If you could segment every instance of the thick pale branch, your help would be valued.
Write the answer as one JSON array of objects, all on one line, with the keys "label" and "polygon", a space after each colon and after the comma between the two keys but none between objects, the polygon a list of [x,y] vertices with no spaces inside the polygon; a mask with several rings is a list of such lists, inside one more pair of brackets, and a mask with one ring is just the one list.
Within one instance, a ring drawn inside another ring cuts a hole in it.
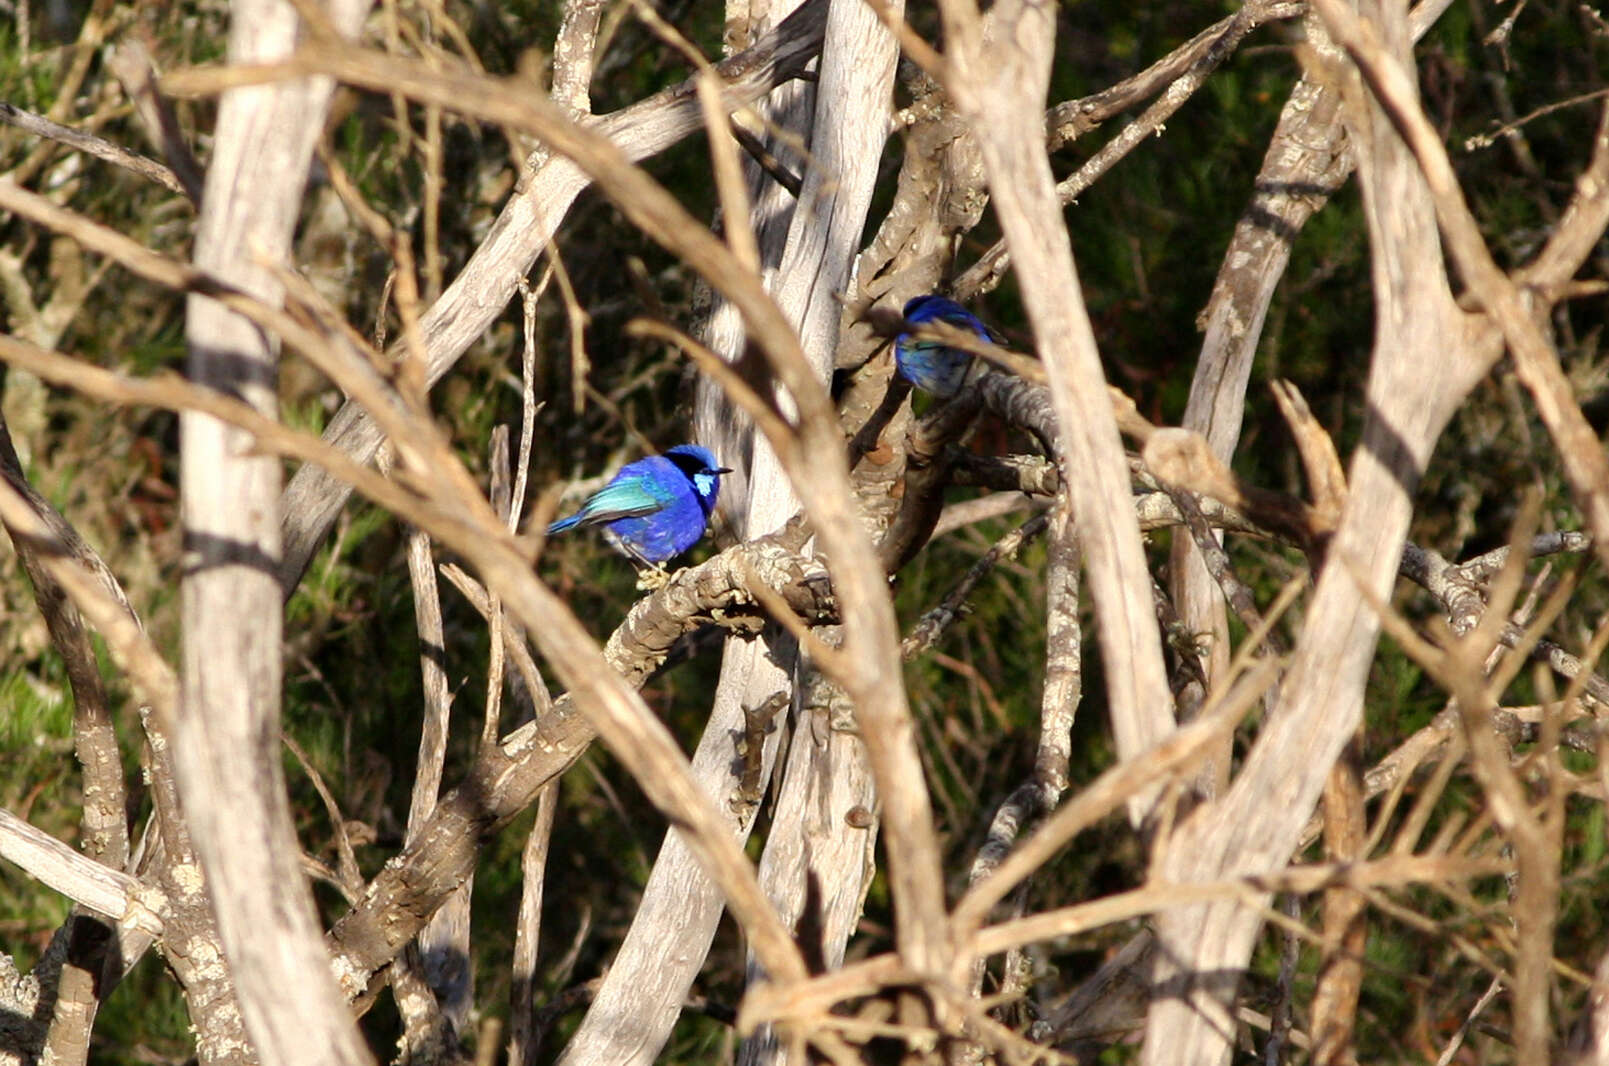
[{"label": "thick pale branch", "polygon": [[[137,879],[87,857],[5,810],[0,808],[0,855],[43,883],[78,903],[113,919],[120,919],[130,912],[130,904],[143,890]],[[160,932],[159,915],[151,914],[156,920],[153,932]]]},{"label": "thick pale branch", "polygon": [[[276,744],[281,710],[281,601],[273,571],[279,552],[280,463],[273,457],[248,454],[249,434],[198,412],[181,413],[180,484],[187,559],[181,591],[184,634],[181,697],[172,734],[174,768],[196,852],[202,861],[241,1015],[263,1064],[364,1063],[371,1058],[332,978],[311,893],[300,868],[300,852]],[[313,148],[335,86],[326,78],[226,93],[219,104],[215,149],[209,163],[194,253],[198,266],[273,306],[283,294],[276,270],[288,255]],[[214,301],[192,295],[186,310],[187,371],[195,382],[237,395],[264,412],[274,411],[277,347],[256,325]],[[274,59],[290,52],[300,31],[300,18],[283,0],[236,0],[231,11],[229,54],[234,63]],[[355,32],[367,9],[366,0],[342,0],[329,12],[345,33]]]}]

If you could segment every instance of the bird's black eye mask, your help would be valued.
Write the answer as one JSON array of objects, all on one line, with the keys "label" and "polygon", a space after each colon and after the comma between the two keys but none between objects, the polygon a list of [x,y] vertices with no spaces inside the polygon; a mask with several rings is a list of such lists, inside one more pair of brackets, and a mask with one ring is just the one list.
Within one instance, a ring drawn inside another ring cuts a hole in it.
[{"label": "bird's black eye mask", "polygon": [[663,457],[669,460],[690,480],[697,474],[705,473],[708,469],[703,461],[697,457],[685,454],[675,454],[665,453]]}]

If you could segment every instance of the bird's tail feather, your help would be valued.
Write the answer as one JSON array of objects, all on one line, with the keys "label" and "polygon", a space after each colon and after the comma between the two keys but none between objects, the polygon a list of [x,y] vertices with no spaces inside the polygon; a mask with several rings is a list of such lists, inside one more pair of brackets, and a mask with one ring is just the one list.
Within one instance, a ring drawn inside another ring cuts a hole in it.
[{"label": "bird's tail feather", "polygon": [[582,513],[578,513],[557,521],[548,526],[546,531],[546,535],[550,536],[576,526],[583,519]]}]

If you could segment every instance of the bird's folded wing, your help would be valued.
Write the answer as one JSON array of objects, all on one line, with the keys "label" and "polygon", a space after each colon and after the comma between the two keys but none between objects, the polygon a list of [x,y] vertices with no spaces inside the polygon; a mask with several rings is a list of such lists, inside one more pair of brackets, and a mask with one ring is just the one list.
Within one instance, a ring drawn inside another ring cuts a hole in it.
[{"label": "bird's folded wing", "polygon": [[650,515],[664,508],[665,503],[653,495],[641,481],[633,479],[609,484],[589,499],[579,516],[582,524],[600,524],[623,518]]}]

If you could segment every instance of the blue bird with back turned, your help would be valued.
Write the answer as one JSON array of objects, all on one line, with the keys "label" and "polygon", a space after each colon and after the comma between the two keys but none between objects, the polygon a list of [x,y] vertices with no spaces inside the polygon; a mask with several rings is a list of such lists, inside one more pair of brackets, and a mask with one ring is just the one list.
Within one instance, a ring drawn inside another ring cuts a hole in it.
[{"label": "blue bird with back turned", "polygon": [[[950,399],[960,391],[972,362],[972,356],[965,350],[948,346],[936,339],[917,339],[909,332],[902,332],[896,338],[894,347],[896,363],[900,375],[914,386],[941,399]],[[937,321],[963,329],[970,329],[984,342],[992,341],[991,333],[983,323],[959,304],[943,296],[930,294],[916,297],[905,303],[902,313],[909,327]]]},{"label": "blue bird with back turned", "polygon": [[635,561],[654,568],[692,547],[702,537],[719,492],[720,475],[729,471],[716,465],[715,455],[702,446],[689,444],[670,448],[663,455],[651,456],[627,464],[600,490],[589,498],[576,513],[555,522],[546,529],[549,536],[577,526],[602,525],[608,542]]}]

